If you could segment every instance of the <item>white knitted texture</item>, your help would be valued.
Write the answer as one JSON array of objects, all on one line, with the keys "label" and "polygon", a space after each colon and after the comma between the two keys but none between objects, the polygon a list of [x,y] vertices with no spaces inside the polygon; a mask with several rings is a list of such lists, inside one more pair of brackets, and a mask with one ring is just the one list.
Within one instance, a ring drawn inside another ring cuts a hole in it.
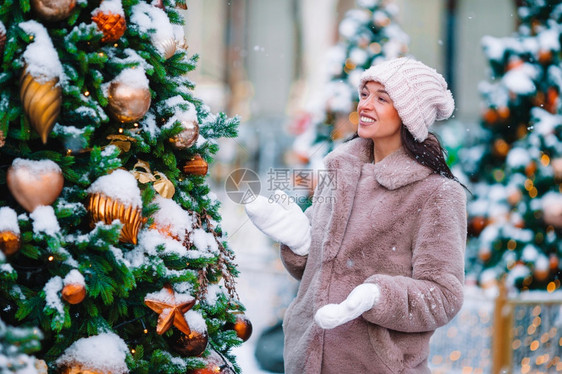
[{"label": "white knitted texture", "polygon": [[454,100],[451,93],[447,88],[447,84],[443,77],[433,69],[420,62],[408,57],[403,57],[383,62],[368,69],[362,74],[359,89],[360,90],[367,81],[375,81],[382,84],[392,100],[397,111],[403,123],[418,142],[422,142],[427,138],[429,127],[437,120],[443,120],[450,117],[454,109]]}]

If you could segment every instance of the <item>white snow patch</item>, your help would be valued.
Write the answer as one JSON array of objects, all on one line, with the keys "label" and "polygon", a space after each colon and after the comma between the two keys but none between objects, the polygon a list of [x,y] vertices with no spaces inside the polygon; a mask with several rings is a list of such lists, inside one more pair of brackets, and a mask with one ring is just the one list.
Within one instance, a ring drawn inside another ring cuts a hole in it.
[{"label": "white snow patch", "polygon": [[208,251],[214,254],[218,254],[219,251],[218,246],[214,237],[211,233],[207,232],[202,229],[195,229],[191,237],[195,246],[201,251]]},{"label": "white snow patch", "polygon": [[130,205],[134,208],[142,206],[142,202],[139,189],[136,180],[132,174],[125,170],[117,169],[110,174],[100,177],[88,188],[87,192],[92,194],[99,193],[121,202],[126,205]]},{"label": "white snow patch", "polygon": [[199,333],[205,333],[207,332],[207,328],[206,323],[204,319],[198,311],[190,310],[184,314],[184,316],[191,330],[192,330]]},{"label": "white snow patch", "polygon": [[45,285],[43,289],[46,295],[45,298],[47,306],[51,308],[56,310],[60,314],[64,314],[64,307],[62,302],[59,296],[59,292],[63,289],[63,281],[59,276],[55,276],[48,281]]},{"label": "white snow patch", "polygon": [[0,232],[5,231],[9,231],[19,236],[20,232],[18,223],[17,214],[12,208],[6,207],[2,207],[0,210]]},{"label": "white snow patch", "polygon": [[53,236],[60,232],[60,227],[54,212],[53,206],[39,206],[29,215],[33,220],[33,232],[36,234],[44,233],[50,236]]},{"label": "white snow patch", "polygon": [[83,276],[78,270],[74,269],[73,269],[66,275],[63,281],[64,285],[71,285],[69,284],[80,285],[85,286],[85,280]]},{"label": "white snow patch", "polygon": [[83,366],[83,369],[88,369],[92,371],[107,372],[118,374],[124,374],[129,372],[125,361],[128,350],[126,343],[117,335],[113,333],[103,333],[98,335],[80,339],[67,348],[61,357],[55,362],[59,367],[78,363]]},{"label": "white snow patch", "polygon": [[193,217],[185,210],[174,201],[160,196],[155,197],[155,203],[158,205],[159,209],[153,216],[155,224],[159,227],[163,227],[168,228],[171,234],[179,238],[181,242],[183,242],[187,232],[191,232],[193,229]]},{"label": "white snow patch", "polygon": [[129,68],[122,70],[112,81],[112,83],[118,83],[125,84],[133,89],[149,89],[149,82],[146,76],[144,68],[139,66],[140,67]]},{"label": "white snow patch", "polygon": [[64,81],[64,77],[63,68],[56,51],[49,36],[47,31],[43,25],[34,20],[30,20],[25,22],[19,23],[19,27],[25,31],[29,35],[33,35],[33,42],[28,45],[23,55],[23,59],[27,65],[26,71],[40,82],[44,83],[55,78],[59,78],[59,83]]},{"label": "white snow patch", "polygon": [[125,15],[122,5],[122,4],[121,0],[103,0],[100,5],[100,6],[91,12],[92,16],[94,16],[101,12],[105,14],[114,14],[119,15],[124,17]]}]

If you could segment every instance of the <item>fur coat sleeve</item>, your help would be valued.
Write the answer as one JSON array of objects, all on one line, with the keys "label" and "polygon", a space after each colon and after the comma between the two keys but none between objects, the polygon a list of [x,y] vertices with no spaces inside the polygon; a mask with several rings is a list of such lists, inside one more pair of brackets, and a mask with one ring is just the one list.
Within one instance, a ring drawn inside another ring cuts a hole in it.
[{"label": "fur coat sleeve", "polygon": [[449,322],[460,309],[463,301],[464,265],[464,252],[466,236],[466,195],[461,186],[453,181],[446,181],[437,188],[423,205],[417,225],[417,234],[412,245],[412,277],[375,274],[364,281],[379,285],[381,292],[381,298],[372,309],[364,313],[363,317],[370,322],[393,330],[405,332],[416,332],[431,331]]},{"label": "fur coat sleeve", "polygon": [[[301,256],[296,254],[287,246],[281,243],[280,247],[281,249],[281,258],[284,265],[288,272],[297,280],[301,280],[307,262],[308,256]],[[312,219],[312,206],[310,206],[304,212],[310,222]]]}]

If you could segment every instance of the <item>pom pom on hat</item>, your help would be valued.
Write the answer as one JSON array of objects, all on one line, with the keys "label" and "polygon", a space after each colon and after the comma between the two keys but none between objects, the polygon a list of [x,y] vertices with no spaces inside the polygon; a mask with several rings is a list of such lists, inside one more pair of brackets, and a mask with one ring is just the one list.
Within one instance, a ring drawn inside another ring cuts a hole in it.
[{"label": "pom pom on hat", "polygon": [[359,91],[367,81],[375,81],[382,84],[392,100],[397,111],[403,123],[418,142],[422,142],[427,138],[429,127],[437,120],[443,120],[449,118],[454,110],[454,100],[452,94],[447,88],[447,84],[444,78],[435,69],[431,68],[420,62],[408,57],[402,57],[382,62],[373,66],[362,73],[359,87]]}]

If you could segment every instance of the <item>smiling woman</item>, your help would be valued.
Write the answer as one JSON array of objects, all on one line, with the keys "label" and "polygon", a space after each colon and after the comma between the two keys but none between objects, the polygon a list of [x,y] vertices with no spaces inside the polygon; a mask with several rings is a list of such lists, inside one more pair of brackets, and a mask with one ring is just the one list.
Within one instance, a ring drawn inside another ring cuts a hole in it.
[{"label": "smiling woman", "polygon": [[454,101],[442,76],[422,63],[409,58],[398,58],[372,67],[364,72],[359,86],[360,100],[357,110],[360,118],[357,136],[338,147],[324,158],[324,165],[337,176],[337,186],[318,184],[312,205],[304,214],[296,205],[288,206],[260,197],[246,206],[247,213],[256,226],[269,236],[281,242],[281,257],[289,273],[301,281],[297,296],[285,313],[285,373],[323,374],[349,372],[374,373],[428,373],[429,340],[435,329],[449,322],[461,308],[463,299],[464,253],[466,237],[466,194],[454,176],[441,170],[444,159],[439,142],[427,131],[435,120],[448,118],[454,110]]}]

